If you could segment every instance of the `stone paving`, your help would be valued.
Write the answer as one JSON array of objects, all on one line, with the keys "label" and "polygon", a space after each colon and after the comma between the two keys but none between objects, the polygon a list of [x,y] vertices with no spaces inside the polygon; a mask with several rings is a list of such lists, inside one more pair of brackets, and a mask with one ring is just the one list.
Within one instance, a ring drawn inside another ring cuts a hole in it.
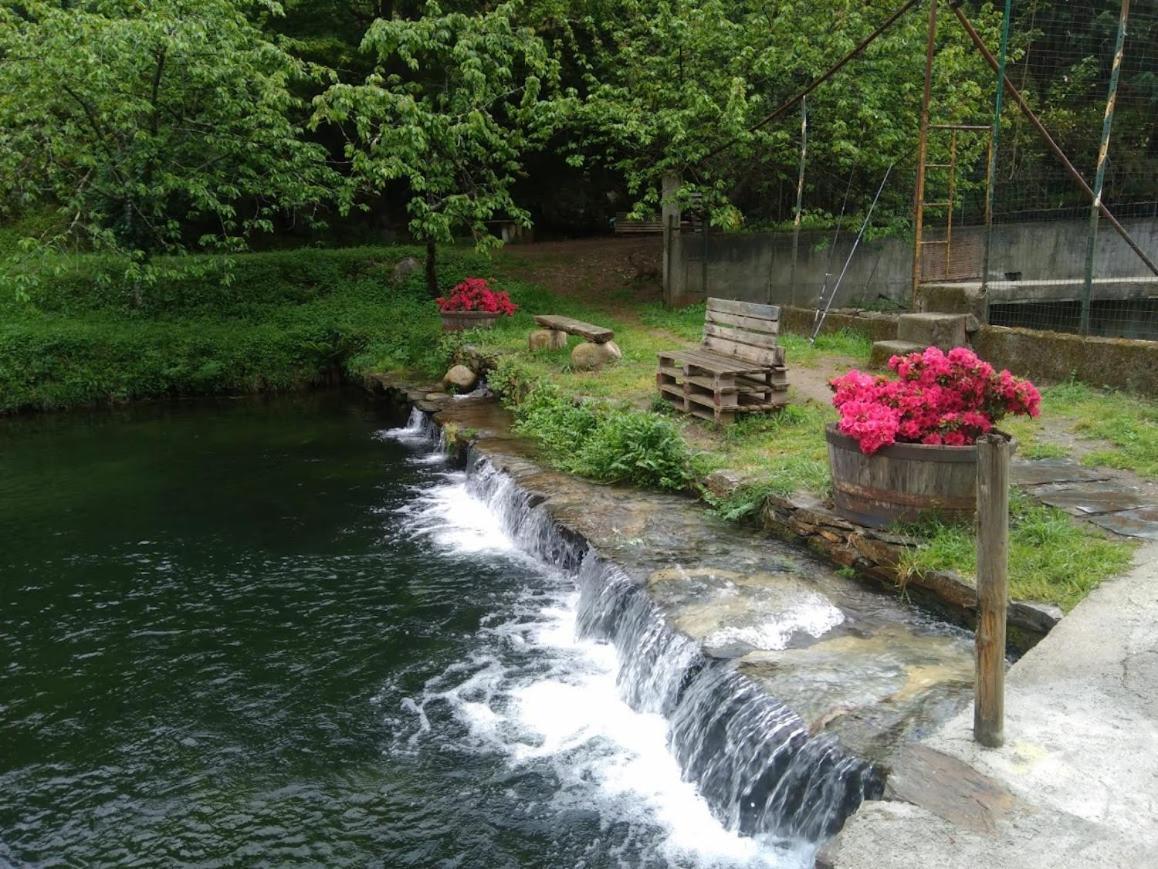
[{"label": "stone paving", "polygon": [[1158,484],[1138,477],[1128,472],[1085,467],[1070,459],[1015,460],[1011,469],[1013,482],[1036,499],[1120,536],[1144,540],[1158,540]]}]

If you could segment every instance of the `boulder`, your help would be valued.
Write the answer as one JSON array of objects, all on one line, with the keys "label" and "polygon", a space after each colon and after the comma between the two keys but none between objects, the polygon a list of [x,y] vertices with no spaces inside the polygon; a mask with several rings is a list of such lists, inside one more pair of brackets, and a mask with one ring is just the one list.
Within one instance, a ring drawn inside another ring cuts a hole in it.
[{"label": "boulder", "polygon": [[622,358],[622,353],[613,340],[600,344],[586,342],[578,344],[571,352],[571,365],[574,370],[585,371],[597,370],[610,363]]},{"label": "boulder", "polygon": [[567,345],[567,333],[560,331],[548,329],[538,329],[531,332],[528,339],[529,350],[533,352],[547,350],[561,349]]},{"label": "boulder", "polygon": [[453,363],[466,366],[481,376],[495,368],[498,362],[500,353],[492,348],[481,348],[475,345],[468,344],[457,349],[453,355]]},{"label": "boulder", "polygon": [[448,371],[443,379],[443,383],[449,387],[452,387],[460,393],[469,392],[475,387],[478,381],[478,375],[471,369],[463,365],[454,365]]},{"label": "boulder", "polygon": [[392,282],[396,284],[404,282],[412,273],[422,268],[422,265],[416,258],[408,256],[397,263],[394,267],[392,273]]}]

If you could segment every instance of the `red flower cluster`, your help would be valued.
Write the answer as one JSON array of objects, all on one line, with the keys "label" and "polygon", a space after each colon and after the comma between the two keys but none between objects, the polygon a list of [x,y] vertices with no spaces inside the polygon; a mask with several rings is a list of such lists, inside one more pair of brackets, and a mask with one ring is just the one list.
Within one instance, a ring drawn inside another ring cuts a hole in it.
[{"label": "red flower cluster", "polygon": [[475,277],[468,277],[453,288],[449,296],[436,298],[436,302],[441,312],[474,311],[503,314],[509,316],[514,314],[518,307],[511,302],[508,292],[492,290],[486,279]]},{"label": "red flower cluster", "polygon": [[857,440],[863,453],[870,454],[894,442],[953,445],[972,445],[978,436],[988,432],[1005,414],[1039,415],[1040,393],[1031,383],[1004,370],[999,373],[967,348],[957,347],[945,353],[933,346],[923,351],[890,358],[889,366],[899,377],[898,381],[853,370],[829,383],[834,392],[833,404],[840,412],[839,431]]}]

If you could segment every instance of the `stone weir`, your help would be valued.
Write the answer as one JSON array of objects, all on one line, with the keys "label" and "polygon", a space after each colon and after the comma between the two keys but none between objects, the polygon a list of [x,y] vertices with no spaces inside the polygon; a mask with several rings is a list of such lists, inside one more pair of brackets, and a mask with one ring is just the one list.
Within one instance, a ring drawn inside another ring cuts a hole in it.
[{"label": "stone weir", "polygon": [[818,844],[838,830],[863,799],[881,798],[891,765],[898,752],[965,707],[971,698],[973,667],[971,634],[933,619],[900,599],[842,576],[808,552],[717,519],[690,498],[598,485],[550,470],[536,461],[534,447],[512,433],[510,416],[491,400],[459,397],[432,414],[414,409],[410,425],[438,430],[465,463],[472,488],[503,520],[510,533],[530,554],[572,575],[580,590],[580,625],[585,634],[611,642],[619,653],[621,691],[633,707],[662,714],[669,723],[669,743],[683,770],[732,830]]}]

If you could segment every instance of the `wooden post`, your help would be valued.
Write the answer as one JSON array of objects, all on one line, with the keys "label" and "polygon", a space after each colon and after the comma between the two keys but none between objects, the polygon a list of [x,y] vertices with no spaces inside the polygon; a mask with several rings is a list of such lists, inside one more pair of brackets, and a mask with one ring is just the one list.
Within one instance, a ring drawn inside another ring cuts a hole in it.
[{"label": "wooden post", "polygon": [[974,739],[986,747],[1000,747],[1003,743],[1004,688],[1008,579],[1009,465],[1011,445],[1007,438],[991,433],[977,440],[977,572],[978,616],[976,636]]}]

